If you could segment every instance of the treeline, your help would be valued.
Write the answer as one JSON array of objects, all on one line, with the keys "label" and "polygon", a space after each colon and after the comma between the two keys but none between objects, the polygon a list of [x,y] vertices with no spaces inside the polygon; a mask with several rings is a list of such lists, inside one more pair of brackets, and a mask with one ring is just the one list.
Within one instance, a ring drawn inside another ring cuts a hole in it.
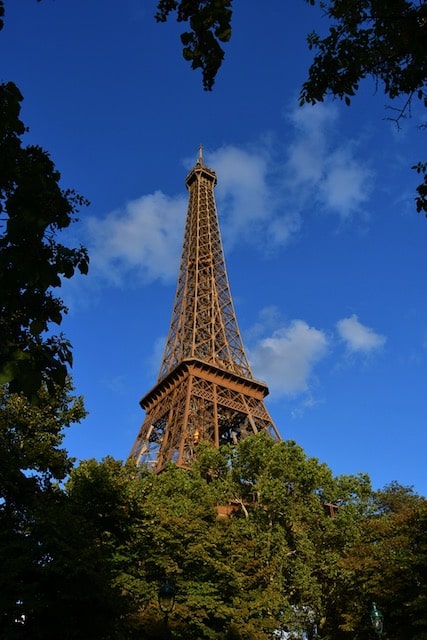
[{"label": "treeline", "polygon": [[[5,497],[5,475],[2,479],[0,562],[0,637],[6,640],[92,639],[154,639],[162,637],[163,617],[157,602],[158,590],[166,576],[176,585],[176,603],[169,620],[173,639],[261,640],[277,637],[367,640],[374,637],[368,613],[374,600],[385,616],[385,639],[420,640],[427,638],[427,501],[407,488],[394,484],[378,492],[373,491],[366,475],[333,477],[329,467],[306,455],[294,442],[275,443],[264,434],[218,450],[202,444],[193,468],[185,471],[172,465],[160,474],[109,458],[102,461],[89,460],[72,469],[64,488],[52,480],[52,472],[40,469],[31,477],[14,477],[10,464],[10,484],[16,495]],[[3,396],[1,425],[3,437],[26,409],[22,396]],[[39,426],[32,407],[30,419],[19,437],[30,446]]]}]

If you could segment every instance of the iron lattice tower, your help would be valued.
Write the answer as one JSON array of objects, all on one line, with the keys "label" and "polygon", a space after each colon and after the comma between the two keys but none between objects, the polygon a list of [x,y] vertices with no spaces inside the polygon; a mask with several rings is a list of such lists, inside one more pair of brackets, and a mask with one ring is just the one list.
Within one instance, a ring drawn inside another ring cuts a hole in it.
[{"label": "iron lattice tower", "polygon": [[189,466],[201,441],[209,441],[217,447],[228,442],[235,442],[251,434],[267,430],[275,440],[280,440],[280,436],[264,404],[268,389],[264,383],[254,379],[239,332],[227,276],[214,196],[214,188],[217,181],[215,172],[205,166],[200,148],[198,161],[186,178],[186,185],[189,191],[189,202],[179,274],[169,333],[157,383],[139,402],[147,414],[129,456],[159,472],[167,462],[172,461],[183,468]]}]

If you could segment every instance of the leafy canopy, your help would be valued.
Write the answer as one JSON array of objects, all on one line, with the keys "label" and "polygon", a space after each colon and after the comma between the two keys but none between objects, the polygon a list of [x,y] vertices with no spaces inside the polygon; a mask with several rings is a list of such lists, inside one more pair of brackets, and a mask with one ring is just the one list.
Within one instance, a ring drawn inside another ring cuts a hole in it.
[{"label": "leafy canopy", "polygon": [[54,295],[53,290],[61,286],[61,278],[71,278],[77,270],[86,275],[88,268],[88,256],[85,247],[71,248],[57,241],[57,235],[75,221],[77,209],[87,202],[73,190],[64,190],[59,186],[60,176],[47,152],[37,146],[24,146],[22,140],[26,128],[20,118],[22,95],[13,82],[0,85],[0,384],[9,384],[11,392],[23,392],[33,398],[43,383],[51,390],[56,385],[65,386],[68,371],[67,366],[72,364],[71,344],[62,336],[50,333],[51,323],[59,325],[67,309],[60,298]]},{"label": "leafy canopy", "polygon": [[[160,474],[112,459],[85,461],[71,471],[66,487],[42,492],[6,536],[0,532],[0,556],[4,573],[0,576],[1,638],[53,640],[61,626],[65,640],[89,637],[95,640],[156,639],[163,635],[163,617],[157,602],[158,589],[167,575],[176,585],[176,603],[169,620],[175,640],[269,640],[283,631],[296,640],[317,635],[325,640],[366,640],[372,636],[368,612],[373,598],[385,615],[387,637],[391,640],[425,639],[427,501],[395,483],[381,492],[373,492],[367,475],[333,477],[329,467],[306,455],[295,442],[274,442],[263,433],[218,450],[203,443],[192,468],[184,471],[171,464]],[[24,613],[25,624],[16,621]]]},{"label": "leafy canopy", "polygon": [[342,98],[348,103],[359,87],[360,81],[369,75],[383,85],[384,93],[392,99],[402,96],[409,98],[416,96],[427,106],[427,65],[426,48],[427,26],[427,4],[403,0],[331,0],[319,3],[330,22],[329,33],[324,39],[314,32],[308,38],[309,47],[317,52],[309,71],[309,76],[302,89],[301,102],[316,103],[329,94]]},{"label": "leafy canopy", "polygon": [[[349,106],[358,89],[361,81],[370,76],[391,100],[400,100],[400,106],[393,108],[395,121],[398,126],[402,118],[410,116],[414,99],[420,101],[423,107],[427,107],[427,1],[406,0],[321,0],[320,5],[330,24],[328,36],[320,37],[315,31],[308,36],[309,48],[316,52],[308,74],[308,79],[303,85],[300,95],[300,104],[322,102],[327,94],[340,98]],[[420,162],[412,168],[423,177],[422,183],[417,187],[416,206],[418,212],[427,212],[427,162]],[[314,5],[316,0],[306,0]]]},{"label": "leafy canopy", "polygon": [[178,22],[188,22],[190,29],[181,34],[181,41],[183,45],[183,57],[190,62],[193,69],[201,68],[202,72],[203,86],[205,90],[211,90],[217,73],[222,63],[224,56],[224,52],[220,44],[230,41],[231,35],[232,0],[180,0],[159,0],[155,17],[158,22],[165,22],[171,13],[176,11]]},{"label": "leafy canopy", "polygon": [[[64,496],[60,484],[71,470],[73,462],[62,445],[65,428],[84,419],[85,413],[81,398],[73,396],[70,383],[68,379],[64,387],[57,386],[49,392],[44,385],[37,394],[37,402],[30,402],[24,394],[10,393],[6,385],[0,387],[0,628],[0,637],[6,640],[18,640],[57,637],[57,627],[53,636],[48,628],[53,616],[47,614],[54,592],[58,593],[57,584],[52,572],[56,562],[63,565],[68,549],[61,546],[62,560],[59,556],[58,545],[63,535],[64,524],[69,528],[68,518],[64,511]],[[73,557],[74,568],[79,560]],[[26,627],[21,623],[25,615]],[[68,581],[72,572],[68,571]],[[81,539],[80,547],[84,546]]]}]

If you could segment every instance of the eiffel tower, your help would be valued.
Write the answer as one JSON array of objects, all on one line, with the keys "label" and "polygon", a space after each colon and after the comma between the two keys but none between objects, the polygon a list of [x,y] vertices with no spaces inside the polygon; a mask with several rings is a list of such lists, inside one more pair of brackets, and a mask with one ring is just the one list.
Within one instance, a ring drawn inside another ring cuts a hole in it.
[{"label": "eiffel tower", "polygon": [[234,443],[251,434],[266,430],[278,442],[281,438],[264,404],[269,389],[264,383],[254,379],[243,345],[237,323],[227,276],[214,196],[214,190],[217,180],[215,172],[204,164],[201,146],[198,159],[186,179],[189,201],[179,275],[169,332],[157,384],[139,401],[146,414],[129,456],[158,472],[170,461],[183,468],[189,467],[200,442],[208,441],[216,447],[226,443]]}]

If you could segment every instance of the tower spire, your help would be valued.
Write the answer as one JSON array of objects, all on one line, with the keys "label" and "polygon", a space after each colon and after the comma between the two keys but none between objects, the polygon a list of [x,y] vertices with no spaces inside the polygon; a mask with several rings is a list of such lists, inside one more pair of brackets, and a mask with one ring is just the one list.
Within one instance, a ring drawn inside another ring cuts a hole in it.
[{"label": "tower spire", "polygon": [[202,166],[204,165],[203,158],[203,146],[201,143],[199,146],[199,153],[197,165],[198,164]]},{"label": "tower spire", "polygon": [[213,190],[217,181],[215,172],[203,164],[203,149],[200,144],[198,160],[186,179],[189,201],[179,273],[170,326],[157,383],[139,402],[147,414],[131,451],[130,456],[159,472],[169,460],[187,468],[196,454],[198,443],[203,440],[218,446],[227,442],[234,442],[258,431],[267,430],[276,441],[281,439],[263,402],[269,390],[265,384],[254,379],[242,342],[233,305],[226,269]]}]

